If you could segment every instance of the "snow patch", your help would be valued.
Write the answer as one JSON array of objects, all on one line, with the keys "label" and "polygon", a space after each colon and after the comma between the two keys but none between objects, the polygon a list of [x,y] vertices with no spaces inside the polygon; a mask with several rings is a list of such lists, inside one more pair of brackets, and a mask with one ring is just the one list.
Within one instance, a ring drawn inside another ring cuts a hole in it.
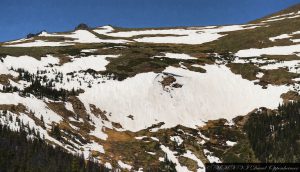
[{"label": "snow patch", "polygon": [[220,159],[217,157],[213,156],[213,153],[206,149],[203,150],[203,151],[205,155],[210,163],[221,163]]},{"label": "snow patch", "polygon": [[197,162],[198,167],[197,172],[201,172],[205,171],[205,167],[202,161],[195,156],[190,150],[186,150],[188,151],[184,154],[182,155],[185,157],[193,160]]},{"label": "snow patch", "polygon": [[132,166],[129,165],[124,163],[120,160],[119,159],[118,164],[121,168],[131,170]]},{"label": "snow patch", "polygon": [[183,143],[183,139],[179,136],[171,136],[170,139],[172,141],[178,143],[178,145],[181,145]]},{"label": "snow patch", "polygon": [[165,55],[163,56],[154,56],[157,57],[162,57],[174,59],[181,59],[185,60],[192,59],[198,59],[194,57],[192,57],[189,55],[185,54],[171,53],[165,53]]},{"label": "snow patch", "polygon": [[169,148],[163,145],[160,146],[161,149],[163,149],[161,150],[165,152],[169,160],[176,164],[176,167],[175,167],[177,171],[184,172],[188,172],[191,170],[187,170],[189,169],[185,166],[181,166],[181,165],[178,160],[176,156],[175,155],[176,152],[172,152]]},{"label": "snow patch", "polygon": [[233,146],[237,144],[237,142],[233,142],[228,140],[227,142],[226,140],[226,145],[229,146]]},{"label": "snow patch", "polygon": [[235,55],[235,56],[242,57],[255,57],[263,55],[292,55],[300,52],[300,44],[296,44],[298,45],[282,46],[277,46],[265,48],[260,49],[254,48],[242,50],[239,50]]}]

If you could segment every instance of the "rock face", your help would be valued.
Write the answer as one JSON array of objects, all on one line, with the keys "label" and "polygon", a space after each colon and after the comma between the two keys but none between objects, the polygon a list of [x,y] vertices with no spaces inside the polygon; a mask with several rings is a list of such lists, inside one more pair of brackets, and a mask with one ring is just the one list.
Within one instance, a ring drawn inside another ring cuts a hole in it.
[{"label": "rock face", "polygon": [[45,31],[41,31],[37,33],[31,33],[27,34],[26,38],[28,39],[39,35],[43,32]]},{"label": "rock face", "polygon": [[86,24],[82,23],[80,24],[77,26],[76,26],[75,30],[88,30],[89,28],[90,27]]}]

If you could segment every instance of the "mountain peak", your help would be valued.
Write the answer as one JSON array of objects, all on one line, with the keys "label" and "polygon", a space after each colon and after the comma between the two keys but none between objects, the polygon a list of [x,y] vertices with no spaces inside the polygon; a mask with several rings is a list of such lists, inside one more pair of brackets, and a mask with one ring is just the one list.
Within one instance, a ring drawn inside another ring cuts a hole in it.
[{"label": "mountain peak", "polygon": [[75,27],[75,30],[88,30],[90,28],[87,24],[83,23],[81,23]]}]

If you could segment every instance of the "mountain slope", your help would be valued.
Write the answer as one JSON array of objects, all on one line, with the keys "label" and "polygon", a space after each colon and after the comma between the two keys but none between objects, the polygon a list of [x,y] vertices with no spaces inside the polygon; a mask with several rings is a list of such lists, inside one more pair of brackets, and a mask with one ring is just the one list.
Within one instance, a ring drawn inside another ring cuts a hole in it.
[{"label": "mountain slope", "polygon": [[79,27],[74,31],[62,33],[42,33],[30,35],[26,38],[0,44],[0,82],[1,86],[0,101],[1,112],[9,111],[9,115],[0,115],[0,124],[6,125],[12,130],[17,131],[24,127],[19,121],[20,120],[34,130],[49,144],[61,147],[70,153],[82,153],[86,159],[93,157],[108,168],[132,171],[162,170],[164,168],[174,168],[178,171],[204,171],[204,162],[264,162],[265,158],[259,157],[257,149],[253,148],[253,139],[246,131],[252,131],[244,127],[259,107],[274,109],[280,104],[299,100],[299,43],[300,9],[296,6],[287,10],[244,25],[148,29],[126,29],[107,26],[93,28]]}]

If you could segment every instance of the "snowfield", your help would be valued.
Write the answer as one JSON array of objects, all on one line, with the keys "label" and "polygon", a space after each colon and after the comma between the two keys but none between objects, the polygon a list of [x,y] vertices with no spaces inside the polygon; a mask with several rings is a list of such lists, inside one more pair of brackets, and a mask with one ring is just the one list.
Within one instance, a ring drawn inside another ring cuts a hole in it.
[{"label": "snowfield", "polygon": [[228,32],[241,30],[248,29],[253,29],[260,26],[252,26],[235,25],[231,26],[227,26],[211,28],[207,28],[191,29],[187,30],[187,29],[169,31],[171,32],[167,34],[174,34],[179,36],[164,36],[146,37],[135,39],[134,40],[138,42],[157,43],[163,43],[184,44],[201,44],[214,41],[226,35],[227,34],[223,34],[223,32]]},{"label": "snowfield", "polygon": [[55,46],[67,46],[74,45],[77,43],[109,43],[124,44],[130,42],[126,40],[116,39],[101,39],[89,31],[87,30],[77,30],[75,31],[67,34],[61,33],[51,33],[43,32],[38,36],[51,37],[61,37],[70,38],[74,40],[66,40],[63,42],[55,42],[40,40],[35,40],[31,38],[27,39],[22,39],[14,41],[8,42],[9,43],[2,46],[9,47],[34,47]]},{"label": "snowfield", "polygon": [[7,56],[4,60],[2,64],[7,67],[6,68],[8,71],[10,68],[19,69],[23,69],[31,73],[36,73],[38,69],[39,70],[44,70],[49,64],[53,65],[57,65],[59,63],[59,59],[50,55],[46,56],[48,57],[41,57],[41,60],[38,60],[32,57],[28,56],[21,56],[19,57]]},{"label": "snowfield", "polygon": [[124,31],[116,32],[113,28],[109,26],[105,26],[92,30],[100,34],[103,34],[108,36],[117,37],[130,38],[135,36],[139,36],[148,35],[145,37],[135,39],[133,40],[139,42],[158,43],[162,43],[185,44],[201,44],[219,39],[221,37],[227,35],[222,32],[228,32],[247,29],[252,29],[261,26],[259,25],[233,25],[231,26],[225,26],[219,27],[215,26],[201,27],[192,27],[184,29],[152,29],[146,30],[128,31]]},{"label": "snowfield", "polygon": [[[121,81],[109,80],[104,84],[99,84],[87,89],[84,93],[79,95],[80,100],[84,103],[87,108],[90,104],[94,104],[101,109],[111,112],[110,121],[119,122],[126,129],[136,131],[143,129],[159,122],[163,122],[167,123],[162,127],[173,127],[179,124],[194,128],[195,126],[202,125],[204,121],[212,119],[224,118],[229,119],[239,115],[244,115],[249,112],[258,107],[276,108],[281,101],[280,95],[288,91],[288,87],[282,86],[278,87],[270,86],[266,89],[262,89],[260,85],[255,85],[251,82],[241,78],[241,76],[233,74],[226,66],[207,65],[202,68],[207,69],[207,73],[200,73],[194,72],[180,68],[168,67],[164,72],[174,75],[178,83],[184,86],[181,88],[174,88],[169,92],[165,92],[160,82],[164,74],[147,73],[139,74],[134,77]],[[134,120],[127,117],[128,115],[132,115]]]},{"label": "snowfield", "polygon": [[15,105],[22,104],[26,107],[28,111],[32,111],[35,115],[37,118],[41,119],[41,117],[42,115],[46,124],[50,124],[53,122],[59,123],[62,119],[62,117],[56,114],[56,113],[49,109],[47,105],[41,100],[31,95],[31,97],[27,97],[25,98],[20,96],[16,93],[0,93],[0,101],[2,105]]}]

